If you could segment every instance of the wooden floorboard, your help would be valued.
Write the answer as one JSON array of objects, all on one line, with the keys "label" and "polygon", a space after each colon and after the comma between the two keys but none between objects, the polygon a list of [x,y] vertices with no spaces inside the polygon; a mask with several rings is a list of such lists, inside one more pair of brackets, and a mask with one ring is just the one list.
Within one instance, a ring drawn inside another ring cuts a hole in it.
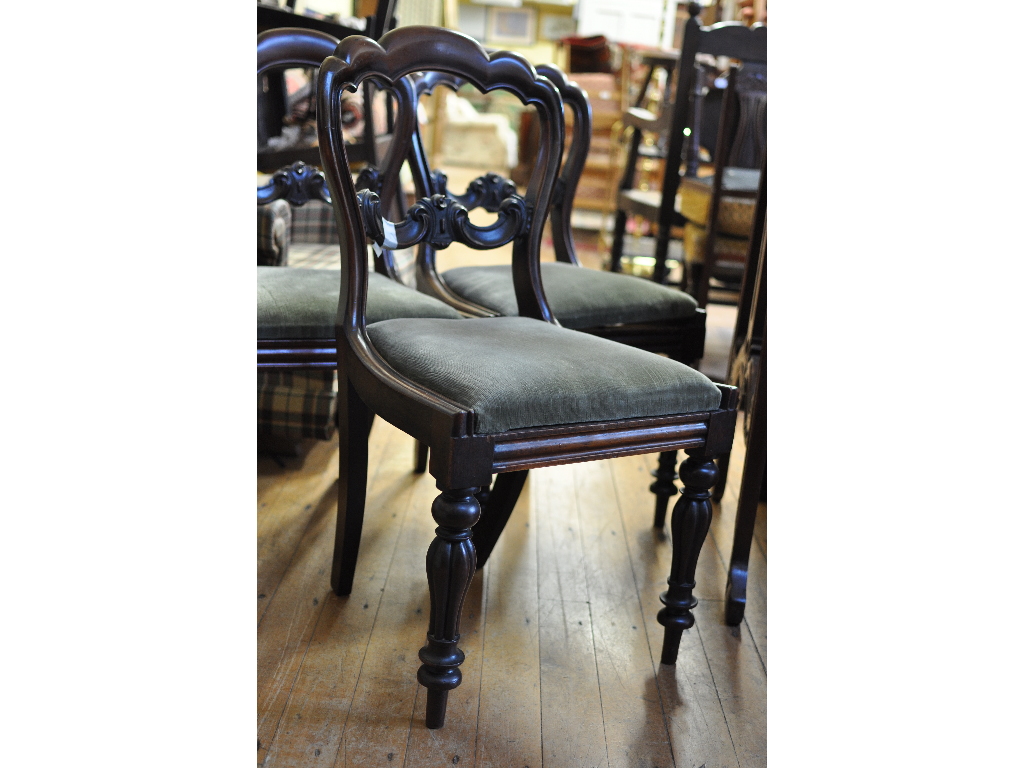
[{"label": "wooden floorboard", "polygon": [[412,439],[378,419],[372,429],[366,521],[352,596],[338,599],[328,587],[337,490],[336,443],[322,443],[297,465],[280,472],[262,462],[258,490],[258,584],[273,591],[259,601],[257,692],[258,763],[265,766],[544,766],[749,767],[765,765],[766,619],[766,525],[759,520],[752,552],[747,617],[738,629],[724,625],[725,566],[729,553],[741,461],[735,453],[728,488],[697,567],[697,625],[684,633],[676,666],[659,664],[663,630],[656,619],[672,556],[669,536],[652,528],[654,498],[648,489],[657,456],[631,457],[532,471],[504,534],[470,588],[463,615],[463,684],[450,694],[447,723],[439,732],[424,728],[425,694],[415,679],[429,608],[423,559],[436,527],[428,509],[437,492],[431,477],[412,473]]}]

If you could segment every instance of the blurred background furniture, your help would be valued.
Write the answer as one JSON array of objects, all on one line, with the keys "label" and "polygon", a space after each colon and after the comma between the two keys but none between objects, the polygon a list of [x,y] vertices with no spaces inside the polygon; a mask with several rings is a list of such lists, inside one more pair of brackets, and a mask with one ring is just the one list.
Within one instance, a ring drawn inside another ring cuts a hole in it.
[{"label": "blurred background furniture", "polygon": [[[633,132],[620,184],[610,264],[612,271],[621,271],[627,218],[640,215],[654,229],[653,266],[651,277],[655,282],[664,282],[668,277],[667,259],[674,226],[681,233],[687,219],[677,208],[676,197],[680,184],[680,168],[685,162],[684,171],[687,176],[698,176],[701,118],[699,114],[703,89],[695,64],[699,54],[761,64],[766,62],[766,29],[762,26],[748,28],[739,22],[724,22],[704,28],[699,24],[700,4],[690,3],[691,16],[685,24],[682,46],[676,68],[661,182],[658,190],[643,190],[635,188],[637,167],[644,133],[650,133],[654,138],[665,129],[665,119],[660,114],[654,118],[635,112],[629,117]],[[655,138],[648,144],[658,143]]]},{"label": "blurred background furniture", "polygon": [[[732,304],[744,275],[755,216],[755,202],[761,170],[766,156],[766,66],[748,63],[740,67],[730,65],[722,107],[712,176],[703,176],[687,173],[679,181],[678,208],[685,220],[683,227],[684,288],[704,307],[711,299]],[[700,94],[694,94],[695,103],[699,103]],[[705,78],[698,74],[697,83]]]}]

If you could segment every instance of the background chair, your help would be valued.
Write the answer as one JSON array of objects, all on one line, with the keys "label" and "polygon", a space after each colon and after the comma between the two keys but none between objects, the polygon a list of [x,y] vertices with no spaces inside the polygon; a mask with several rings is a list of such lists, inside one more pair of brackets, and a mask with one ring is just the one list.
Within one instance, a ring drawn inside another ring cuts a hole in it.
[{"label": "background chair", "polygon": [[[338,360],[334,330],[339,299],[340,270],[257,266],[257,363],[260,399],[259,417],[267,428],[290,435],[329,437],[336,417],[335,372]],[[363,420],[339,423],[339,439],[343,455],[360,456],[360,444],[364,462],[361,468],[347,468],[345,484],[347,491],[339,494],[338,525],[331,583],[337,594],[349,594],[361,535],[365,488],[365,446],[371,422],[368,414]],[[316,238],[327,239],[322,231],[329,222],[335,243],[338,236],[331,209],[315,207],[318,201],[329,203],[331,199],[321,171],[298,162],[275,173],[268,184],[257,190],[258,203],[265,205],[314,206],[309,220],[296,216]],[[373,321],[399,317],[424,317],[462,319],[462,315],[445,304],[397,282],[389,275],[395,266],[388,259],[390,251],[375,258],[376,271],[369,277],[366,316]],[[339,40],[316,30],[274,29],[257,36],[257,73],[288,66],[317,66],[335,50]],[[392,198],[397,187],[398,162],[385,162],[394,174],[370,174],[378,188]],[[388,150],[404,157],[405,145],[398,143]],[[342,374],[337,387],[346,392]]]},{"label": "background chair", "polygon": [[[627,118],[626,125],[633,130],[619,190],[614,232],[610,258],[612,271],[620,271],[628,216],[641,216],[655,227],[653,280],[660,283],[666,281],[668,252],[673,227],[683,227],[688,221],[676,206],[684,148],[688,144],[688,161],[684,169],[687,176],[697,176],[699,132],[702,121],[699,112],[703,83],[696,79],[695,65],[698,53],[708,56],[723,56],[749,63],[765,65],[767,56],[766,27],[756,25],[750,29],[739,22],[724,22],[705,28],[699,22],[700,5],[692,2],[689,8],[691,15],[685,25],[682,45],[674,78],[675,85],[660,189],[656,191],[635,189],[637,164],[644,135],[649,132],[656,134],[664,129],[664,121],[635,114]],[[756,180],[751,184],[747,179],[750,194],[756,190]],[[739,192],[738,179],[729,192]],[[696,90],[699,96],[695,101],[691,96]]]},{"label": "background chair", "polygon": [[760,251],[752,300],[753,308],[749,320],[749,332],[745,346],[748,352],[755,338],[757,343],[756,358],[748,356],[748,363],[736,377],[741,380],[748,399],[744,420],[746,449],[737,508],[732,549],[730,557],[726,595],[726,624],[737,626],[743,619],[746,603],[749,558],[758,508],[759,499],[763,498],[766,481],[766,402],[767,394],[766,371],[766,233]]},{"label": "background chair", "polygon": [[[673,359],[695,367],[703,354],[706,316],[690,295],[643,279],[585,268],[577,260],[571,228],[574,195],[589,149],[591,114],[586,94],[553,65],[539,65],[536,72],[552,80],[574,117],[573,139],[555,187],[551,215],[551,229],[557,262],[540,264],[545,294],[555,317],[562,326],[653,352],[668,354]],[[518,308],[513,266],[460,267],[438,274],[434,250],[430,243],[421,243],[417,257],[418,287],[464,312],[478,316],[516,316]],[[445,194],[467,207],[481,206],[493,213],[516,188],[511,182],[491,173],[473,182],[462,196],[447,191],[444,174],[431,170],[418,133],[413,137],[410,164],[419,195]],[[672,450],[661,457],[652,490],[656,496],[655,525],[662,528],[670,497],[678,492],[674,483],[677,454]],[[455,89],[461,82],[433,73],[416,80],[417,96],[431,91],[441,83]],[[399,112],[415,108],[399,98]]]},{"label": "background chair", "polygon": [[[426,726],[435,729],[444,724],[448,692],[460,685],[463,654],[458,648],[462,604],[474,573],[476,556],[472,531],[482,512],[474,493],[496,473],[631,454],[686,449],[690,457],[680,468],[685,488],[673,514],[673,564],[658,621],[666,628],[661,663],[674,664],[683,629],[692,626],[694,571],[711,516],[710,489],[715,481],[714,455],[729,448],[735,417],[734,391],[673,360],[556,325],[545,295],[539,258],[542,230],[551,202],[563,141],[564,123],[558,90],[520,56],[506,52],[486,53],[473,39],[445,29],[406,26],[387,34],[377,43],[354,37],[341,41],[336,55],[323,63],[319,82],[320,146],[348,270],[342,270],[337,332],[339,365],[347,374],[347,396],[341,400],[342,423],[365,421],[368,408],[430,447],[430,470],[441,492],[431,508],[439,527],[427,553],[427,579],[431,605],[426,644],[420,651],[419,682],[428,689]],[[419,200],[401,223],[384,223],[377,195],[354,188],[336,109],[343,89],[371,78],[394,85],[408,74],[434,69],[464,78],[485,92],[501,86],[537,108],[542,133],[537,172],[522,197],[513,194],[500,204],[497,222],[486,228],[471,224],[466,208],[442,194]],[[455,240],[479,247],[513,241],[512,272],[518,315],[453,322],[439,319],[396,319],[367,324],[365,308],[369,277],[364,252],[365,237],[406,247],[425,240],[440,248]],[[362,457],[341,456],[343,477],[349,460],[365,461],[365,442]]]},{"label": "background chair", "polygon": [[716,300],[732,303],[744,273],[754,225],[756,190],[766,156],[766,67],[756,64],[746,64],[741,68],[730,65],[721,114],[713,174],[709,176],[685,175],[681,178],[678,201],[679,211],[686,220],[683,226],[684,285],[703,308],[710,300],[713,280],[717,293]]},{"label": "background chair", "polygon": [[[299,128],[305,123],[305,131],[296,130],[296,138],[285,146],[277,146],[273,139],[279,137],[292,116],[284,76],[280,69],[261,73],[257,96],[257,116],[258,136],[257,169],[268,174],[300,161],[312,166],[319,166],[319,152],[312,140],[315,136],[315,101],[312,97],[316,65],[305,65],[309,68],[310,94]],[[366,26],[362,29],[294,12],[295,1],[291,0],[286,9],[258,2],[257,17],[257,33],[278,29],[299,29],[322,33],[339,40],[350,35],[367,35],[375,39],[394,26],[394,12],[398,0],[379,0],[374,14],[363,19]],[[378,135],[374,115],[375,103],[372,84],[366,84],[357,103],[363,130],[349,143],[354,164],[376,164],[380,162],[390,140],[389,130]]]}]

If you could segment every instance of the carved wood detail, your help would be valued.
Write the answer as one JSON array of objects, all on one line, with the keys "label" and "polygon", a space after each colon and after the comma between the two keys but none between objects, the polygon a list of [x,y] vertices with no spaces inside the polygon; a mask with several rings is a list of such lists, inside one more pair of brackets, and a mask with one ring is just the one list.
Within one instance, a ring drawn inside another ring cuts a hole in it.
[{"label": "carved wood detail", "polygon": [[472,526],[478,521],[481,511],[479,503],[474,495],[479,489],[475,488],[445,490],[433,502],[431,512],[438,525],[435,538],[429,547],[426,560],[428,585],[431,604],[427,642],[419,652],[419,658],[423,663],[417,673],[417,680],[428,689],[426,723],[428,728],[435,729],[443,726],[448,692],[461,684],[462,676],[458,668],[466,657],[458,647],[462,606],[476,568],[476,554],[471,533]]}]

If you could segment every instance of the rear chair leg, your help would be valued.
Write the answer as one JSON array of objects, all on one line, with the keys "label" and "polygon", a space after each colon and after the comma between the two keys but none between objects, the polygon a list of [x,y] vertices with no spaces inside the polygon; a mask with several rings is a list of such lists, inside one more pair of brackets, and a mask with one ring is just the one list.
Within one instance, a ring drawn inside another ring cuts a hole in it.
[{"label": "rear chair leg", "polygon": [[461,683],[462,675],[458,668],[466,656],[458,647],[462,607],[476,568],[476,555],[471,528],[479,519],[482,510],[474,495],[479,488],[443,490],[433,503],[431,512],[438,525],[435,538],[428,549],[426,566],[431,605],[427,642],[418,653],[422,663],[416,678],[427,690],[426,727],[434,730],[444,725],[448,693]]},{"label": "rear chair leg", "polygon": [[669,499],[679,492],[674,481],[679,477],[675,471],[676,461],[678,452],[675,450],[662,452],[659,457],[658,468],[651,473],[656,479],[650,487],[650,491],[656,495],[656,504],[654,522],[654,527],[660,529],[664,527]]},{"label": "rear chair leg", "polygon": [[414,472],[422,474],[427,471],[428,461],[428,452],[429,448],[428,444],[420,441],[415,441]]},{"label": "rear chair leg", "polygon": [[336,595],[343,596],[351,593],[361,535],[366,495],[368,453],[367,446],[372,415],[347,379],[341,386],[338,401],[339,423],[339,477],[337,523],[332,565],[331,586]]},{"label": "rear chair leg", "polygon": [[673,554],[670,575],[668,581],[669,588],[660,598],[665,607],[657,615],[657,621],[665,627],[661,664],[675,664],[682,632],[695,624],[692,609],[698,604],[692,593],[695,583],[695,571],[700,551],[710,526],[712,515],[710,488],[715,484],[717,469],[713,460],[699,449],[692,452],[679,468],[679,475],[683,482],[682,495],[675,505],[671,521]]}]

